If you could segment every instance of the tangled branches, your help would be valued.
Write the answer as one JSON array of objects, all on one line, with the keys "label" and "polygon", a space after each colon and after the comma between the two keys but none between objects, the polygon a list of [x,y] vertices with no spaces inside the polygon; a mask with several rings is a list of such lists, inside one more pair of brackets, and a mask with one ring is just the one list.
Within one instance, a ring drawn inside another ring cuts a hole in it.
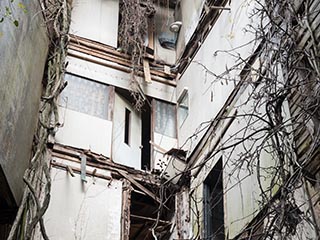
[{"label": "tangled branches", "polygon": [[[246,126],[231,136],[224,144],[223,148],[230,146],[232,150],[226,157],[228,164],[234,166],[233,174],[241,175],[242,169],[249,169],[249,174],[256,173],[260,194],[258,200],[260,209],[266,209],[264,216],[260,216],[264,222],[259,239],[286,239],[296,234],[297,226],[303,221],[311,223],[313,229],[319,230],[315,219],[305,212],[300,211],[295,193],[299,189],[304,188],[303,182],[307,172],[313,171],[307,166],[314,158],[314,152],[319,146],[320,141],[318,128],[319,124],[320,102],[319,92],[320,88],[319,61],[319,55],[318,44],[315,40],[315,26],[311,27],[315,12],[314,6],[317,1],[286,1],[268,0],[263,3],[256,1],[256,7],[251,17],[258,20],[261,24],[255,25],[250,25],[247,31],[254,33],[256,42],[260,47],[255,56],[260,65],[257,69],[247,60],[239,58],[237,62],[245,63],[248,69],[245,86],[250,89],[249,97],[238,109],[240,114],[234,117],[246,122]],[[304,148],[304,153],[299,152],[297,146],[301,132],[311,135],[311,141]],[[241,145],[242,152],[235,158],[234,151]],[[266,166],[265,153],[273,160]],[[306,129],[305,125],[312,125],[312,131]],[[252,106],[249,111],[246,106]],[[238,55],[232,52],[232,56]],[[247,111],[241,111],[244,107]],[[223,79],[229,76],[222,76]]]},{"label": "tangled branches", "polygon": [[49,205],[50,198],[51,180],[49,170],[49,160],[47,146],[49,138],[54,132],[59,125],[58,120],[58,114],[56,101],[58,96],[65,86],[63,82],[64,67],[68,40],[68,35],[70,19],[70,13],[71,7],[66,0],[63,0],[54,2],[54,6],[50,1],[50,7],[44,9],[44,15],[48,25],[52,28],[51,47],[47,62],[45,80],[45,87],[42,99],[42,103],[39,115],[39,124],[35,138],[36,142],[34,147],[35,151],[29,166],[24,175],[23,179],[26,185],[21,204],[7,240],[18,239],[23,239],[30,240],[35,233],[36,226],[39,224],[41,233],[44,239],[48,240],[43,220],[43,216]]},{"label": "tangled branches", "polygon": [[141,65],[142,58],[145,50],[144,43],[145,45],[148,28],[148,18],[155,14],[155,10],[154,5],[152,0],[141,1],[139,0],[123,0],[120,5],[121,19],[119,29],[119,41],[120,45],[124,52],[131,55],[132,68],[131,77],[131,93],[135,101],[135,105],[136,109],[140,110],[144,103],[145,99],[142,90],[138,81],[136,77],[138,72]]},{"label": "tangled branches", "polygon": [[[267,0],[263,2],[255,1],[255,7],[250,17],[252,21],[244,31],[252,33],[254,39],[243,47],[252,44],[256,49],[255,53],[244,60],[238,51],[241,47],[228,51],[218,51],[213,54],[218,58],[220,53],[227,54],[234,59],[235,65],[229,66],[223,74],[210,73],[209,66],[198,63],[208,73],[214,76],[216,81],[226,81],[235,82],[239,79],[236,96],[218,117],[212,121],[210,126],[227,121],[231,122],[226,130],[221,129],[221,136],[213,136],[220,133],[218,127],[211,132],[212,136],[208,136],[207,152],[186,169],[181,175],[193,171],[194,177],[200,172],[196,169],[212,168],[213,159],[222,158],[224,163],[222,170],[225,174],[226,187],[221,195],[228,194],[238,187],[241,194],[254,198],[253,209],[250,217],[240,215],[233,222],[246,222],[245,218],[252,222],[243,229],[243,233],[238,235],[238,239],[289,239],[297,234],[299,227],[312,229],[317,239],[320,235],[316,217],[313,213],[313,205],[309,203],[315,195],[306,197],[303,203],[298,201],[298,192],[302,191],[304,196],[308,195],[306,180],[317,184],[320,180],[315,178],[315,174],[319,169],[319,156],[320,136],[319,132],[320,114],[320,106],[319,35],[317,16],[319,12],[319,1]],[[194,222],[198,223],[199,232],[195,231],[192,239],[199,239],[204,213],[198,207],[199,203],[207,200],[194,193],[192,197],[194,203],[191,212],[196,212]],[[255,179],[254,197],[248,192],[242,192],[241,185],[251,184],[248,179]],[[194,189],[189,190],[196,192],[201,183],[194,182]],[[231,107],[236,109],[233,113]],[[217,197],[212,195],[210,199]]]}]

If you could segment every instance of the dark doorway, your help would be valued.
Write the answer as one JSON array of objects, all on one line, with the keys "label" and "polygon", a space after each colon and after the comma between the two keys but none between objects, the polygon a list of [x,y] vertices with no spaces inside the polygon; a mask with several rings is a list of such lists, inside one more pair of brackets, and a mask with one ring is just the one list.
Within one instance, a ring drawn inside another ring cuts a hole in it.
[{"label": "dark doorway", "polygon": [[13,195],[11,191],[5,175],[1,166],[0,167],[0,239],[7,239],[8,236],[13,222],[15,218],[17,211],[17,206],[14,199]]},{"label": "dark doorway", "polygon": [[151,156],[151,148],[150,144],[151,136],[151,108],[149,104],[145,104],[145,105],[141,112],[142,124],[142,132],[141,147],[142,145],[141,154],[141,168],[145,170],[151,170],[151,166],[150,162]]}]

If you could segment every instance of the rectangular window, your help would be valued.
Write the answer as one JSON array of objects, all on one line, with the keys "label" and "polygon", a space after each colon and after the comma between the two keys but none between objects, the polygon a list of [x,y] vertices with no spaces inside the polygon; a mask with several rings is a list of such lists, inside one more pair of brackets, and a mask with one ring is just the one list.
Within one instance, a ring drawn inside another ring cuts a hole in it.
[{"label": "rectangular window", "polygon": [[109,86],[90,80],[85,78],[70,74],[65,74],[65,79],[68,83],[67,87],[62,91],[59,102],[62,106],[72,110],[104,119],[108,120],[108,109],[110,90]]},{"label": "rectangular window", "polygon": [[124,138],[124,142],[129,145],[130,143],[129,144],[130,132],[130,125],[131,111],[129,109],[125,108],[125,125]]},{"label": "rectangular window", "polygon": [[159,133],[160,134],[165,135],[172,138],[176,138],[176,109],[175,105],[161,101],[155,100],[155,132]]},{"label": "rectangular window", "polygon": [[178,117],[178,121],[179,127],[181,127],[186,119],[188,115],[189,109],[189,103],[188,90],[186,89],[184,89],[181,94],[177,101],[178,103],[178,113],[177,111]]},{"label": "rectangular window", "polygon": [[204,182],[203,188],[204,202],[204,239],[211,240],[225,240],[224,227],[224,209],[223,186],[223,176],[222,159],[220,159],[211,171]]}]

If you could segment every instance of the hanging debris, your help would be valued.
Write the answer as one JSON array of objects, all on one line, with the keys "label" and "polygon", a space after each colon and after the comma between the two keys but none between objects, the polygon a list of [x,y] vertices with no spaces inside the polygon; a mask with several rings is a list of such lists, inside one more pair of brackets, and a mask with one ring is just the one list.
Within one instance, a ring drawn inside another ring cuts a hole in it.
[{"label": "hanging debris", "polygon": [[120,4],[120,12],[121,16],[119,30],[119,44],[122,50],[127,54],[131,55],[132,68],[130,85],[131,89],[131,93],[134,98],[135,102],[135,108],[139,111],[142,107],[146,99],[142,90],[139,82],[136,77],[142,62],[142,60],[145,50],[145,44],[148,31],[148,18],[152,17],[155,13],[155,9],[154,4],[152,0],[147,0],[143,1],[139,0],[122,0]]}]

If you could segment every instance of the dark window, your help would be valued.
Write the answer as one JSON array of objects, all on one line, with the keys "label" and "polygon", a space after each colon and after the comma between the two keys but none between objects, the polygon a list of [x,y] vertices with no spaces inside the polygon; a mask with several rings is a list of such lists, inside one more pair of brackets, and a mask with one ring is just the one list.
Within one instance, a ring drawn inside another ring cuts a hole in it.
[{"label": "dark window", "polygon": [[145,104],[144,108],[141,111],[142,128],[141,129],[142,136],[141,141],[142,148],[141,151],[141,168],[145,170],[150,170],[151,165],[150,161],[151,155],[151,148],[150,144],[151,138],[151,109],[149,105],[150,104]]},{"label": "dark window", "polygon": [[222,159],[220,159],[215,166],[211,171],[204,182],[204,239],[211,240],[225,240],[224,231],[224,212],[223,189],[223,184],[222,163]]},{"label": "dark window", "polygon": [[130,125],[131,111],[129,109],[125,108],[125,129],[124,142],[129,145],[130,143],[129,144],[130,132]]}]

